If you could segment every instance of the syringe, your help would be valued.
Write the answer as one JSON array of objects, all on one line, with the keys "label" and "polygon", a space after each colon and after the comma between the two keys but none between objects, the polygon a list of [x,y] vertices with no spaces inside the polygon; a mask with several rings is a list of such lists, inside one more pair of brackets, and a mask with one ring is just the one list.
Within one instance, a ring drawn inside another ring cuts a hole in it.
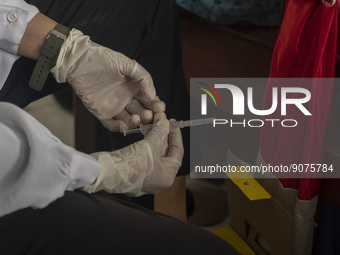
[{"label": "syringe", "polygon": [[[182,120],[178,121],[170,122],[170,129],[179,128],[189,127],[194,126],[198,126],[208,124],[212,124],[214,120],[214,118],[207,118],[205,119],[186,120],[184,121]],[[151,130],[153,126],[153,124],[143,125],[141,124],[139,128],[133,129],[128,130],[124,132],[124,135],[129,134],[136,133],[140,133],[144,134],[146,132]]]}]

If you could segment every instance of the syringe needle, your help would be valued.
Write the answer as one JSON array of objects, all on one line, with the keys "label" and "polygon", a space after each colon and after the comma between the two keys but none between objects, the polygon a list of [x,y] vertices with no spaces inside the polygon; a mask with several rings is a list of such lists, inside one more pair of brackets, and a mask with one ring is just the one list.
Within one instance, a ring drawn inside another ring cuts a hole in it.
[{"label": "syringe needle", "polygon": [[[170,124],[170,129],[179,128],[189,127],[194,126],[198,126],[208,124],[212,124],[214,120],[214,118],[205,118],[207,119],[202,119],[188,120],[182,121],[184,120],[172,122]],[[139,133],[143,133],[152,129],[153,125],[154,124],[150,124],[148,125],[140,125],[140,127],[135,129],[131,129],[124,132],[124,135],[128,134]]]}]

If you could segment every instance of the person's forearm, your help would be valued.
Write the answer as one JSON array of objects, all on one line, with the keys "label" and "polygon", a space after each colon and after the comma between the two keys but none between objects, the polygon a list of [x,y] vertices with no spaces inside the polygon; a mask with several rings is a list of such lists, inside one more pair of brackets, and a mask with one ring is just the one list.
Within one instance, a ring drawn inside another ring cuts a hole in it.
[{"label": "person's forearm", "polygon": [[0,179],[0,217],[5,215],[27,207],[43,208],[63,195],[66,190],[72,190],[86,186],[92,183],[99,173],[101,169],[101,165],[92,157],[76,150],[64,144],[53,135],[42,125],[25,111],[14,105],[6,102],[0,102],[0,160],[1,164]]},{"label": "person's forearm", "polygon": [[39,58],[41,48],[44,44],[49,33],[57,24],[55,21],[40,13],[38,13],[28,24],[23,37],[19,45],[18,52],[19,55],[27,57],[35,60]]}]

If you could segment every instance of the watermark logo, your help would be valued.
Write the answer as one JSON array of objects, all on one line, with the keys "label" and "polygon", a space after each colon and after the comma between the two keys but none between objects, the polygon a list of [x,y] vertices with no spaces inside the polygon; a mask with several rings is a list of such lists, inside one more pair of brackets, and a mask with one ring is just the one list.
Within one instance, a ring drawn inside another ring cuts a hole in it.
[{"label": "watermark logo", "polygon": [[[306,105],[311,99],[311,92],[305,88],[294,86],[287,86],[277,87],[273,86],[271,90],[271,103],[264,109],[259,106],[258,101],[254,95],[254,88],[250,86],[243,87],[243,90],[238,86],[231,83],[216,83],[213,85],[208,85],[206,82],[196,81],[195,85],[199,84],[200,86],[196,88],[204,92],[200,96],[200,111],[201,116],[207,116],[210,110],[210,115],[216,112],[213,108],[220,107],[224,110],[228,107],[228,112],[239,119],[224,119],[219,118],[214,120],[213,126],[227,124],[231,127],[238,125],[253,127],[262,127],[267,123],[274,127],[276,123],[280,123],[282,127],[294,127],[298,125],[298,121],[294,119],[285,119],[288,111],[287,108],[300,112],[306,116],[312,116],[311,112],[307,109]],[[246,110],[252,114],[252,116],[261,116],[261,118],[251,119],[240,119],[242,116],[246,117]],[[262,116],[269,116],[276,112],[280,114],[274,119],[266,119]],[[226,97],[230,98],[231,95],[231,99],[227,99],[233,106],[223,106],[222,100],[226,100]],[[208,95],[209,95],[213,103],[208,104]],[[257,100],[257,107],[255,107],[255,100]]]},{"label": "watermark logo", "polygon": [[[331,110],[337,109],[336,101],[337,97],[333,98],[334,94],[334,88],[340,87],[337,78],[220,78],[209,78],[199,77],[190,79],[190,119],[199,121],[207,125],[193,126],[190,130],[190,177],[195,178],[225,178],[227,173],[239,172],[251,174],[256,178],[271,178],[275,176],[279,178],[320,178],[320,176],[328,178],[339,178],[340,172],[336,176],[332,165],[323,164],[313,158],[312,162],[288,160],[272,161],[266,164],[252,164],[258,160],[259,146],[266,146],[265,160],[274,154],[291,155],[294,160],[296,155],[304,149],[303,138],[309,144],[318,143],[318,137],[308,139],[306,127],[311,128],[327,127],[329,117],[333,117]],[[293,151],[290,146],[286,146],[285,142],[294,143],[296,139],[299,143]],[[243,165],[243,161],[249,163]]]},{"label": "watermark logo", "polygon": [[202,94],[201,97],[201,113],[202,115],[206,115],[207,113],[207,94],[211,97],[215,105],[215,107],[217,107],[217,103],[214,96],[212,94],[208,89],[210,89],[215,95],[218,99],[220,103],[221,107],[223,105],[220,96],[214,88],[207,84],[202,82],[197,82],[197,83],[202,85],[206,87],[207,88],[197,87],[197,88],[205,92],[206,92],[206,94]]},{"label": "watermark logo", "polygon": [[[311,99],[311,95],[310,91],[304,88],[292,87],[280,87],[281,93],[281,106],[281,115],[283,116],[287,115],[287,105],[295,105],[303,114],[307,116],[313,115],[308,111],[304,105],[306,103]],[[222,107],[222,102],[220,97],[215,89],[226,89],[231,93],[233,101],[233,115],[245,115],[245,96],[242,90],[238,87],[234,85],[230,84],[215,84],[214,88],[206,84],[200,83],[211,89],[219,99]],[[248,86],[247,91],[247,104],[249,111],[255,115],[262,116],[270,115],[276,111],[278,107],[278,88],[273,86],[272,91],[272,106],[268,109],[255,109],[253,101],[253,88]],[[201,98],[201,115],[207,115],[207,95],[202,93]],[[302,95],[304,96],[300,98],[288,98],[287,95],[292,93]],[[212,94],[204,88],[199,88],[206,92],[213,100],[217,107],[216,101]]]}]

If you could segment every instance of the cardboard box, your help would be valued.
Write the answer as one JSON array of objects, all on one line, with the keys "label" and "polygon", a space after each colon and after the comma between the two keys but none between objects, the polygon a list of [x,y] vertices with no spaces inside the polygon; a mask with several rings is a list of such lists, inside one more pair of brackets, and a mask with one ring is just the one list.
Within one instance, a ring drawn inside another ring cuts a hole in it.
[{"label": "cardboard box", "polygon": [[287,255],[292,254],[292,233],[293,229],[292,222],[292,216],[275,198],[252,201],[248,199],[244,193],[230,180],[228,180],[228,199],[230,214],[230,225],[247,243],[256,254],[263,255],[271,254],[276,255]]}]

